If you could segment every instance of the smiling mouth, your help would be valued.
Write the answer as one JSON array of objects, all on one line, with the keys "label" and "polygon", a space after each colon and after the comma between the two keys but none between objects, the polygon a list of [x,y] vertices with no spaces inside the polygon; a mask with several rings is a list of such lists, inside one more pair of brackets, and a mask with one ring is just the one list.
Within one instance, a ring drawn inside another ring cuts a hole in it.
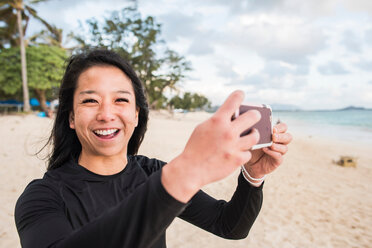
[{"label": "smiling mouth", "polygon": [[106,139],[110,139],[114,137],[118,134],[120,130],[118,129],[108,129],[104,130],[97,130],[93,131],[95,135],[99,137],[100,138]]}]

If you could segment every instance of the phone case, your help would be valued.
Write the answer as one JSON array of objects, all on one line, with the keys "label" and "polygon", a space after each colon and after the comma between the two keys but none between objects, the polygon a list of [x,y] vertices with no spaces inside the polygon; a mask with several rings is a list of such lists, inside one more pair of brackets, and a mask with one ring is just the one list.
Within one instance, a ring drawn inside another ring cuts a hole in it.
[{"label": "phone case", "polygon": [[243,104],[236,110],[235,114],[235,118],[241,114],[249,110],[258,110],[261,114],[261,119],[254,125],[253,126],[242,133],[242,136],[249,134],[250,132],[253,128],[257,129],[260,134],[260,139],[256,145],[252,146],[251,150],[259,149],[264,147],[268,147],[272,145],[272,129],[273,131],[272,122],[272,110],[270,106],[265,104],[254,104],[246,103],[248,104]]}]

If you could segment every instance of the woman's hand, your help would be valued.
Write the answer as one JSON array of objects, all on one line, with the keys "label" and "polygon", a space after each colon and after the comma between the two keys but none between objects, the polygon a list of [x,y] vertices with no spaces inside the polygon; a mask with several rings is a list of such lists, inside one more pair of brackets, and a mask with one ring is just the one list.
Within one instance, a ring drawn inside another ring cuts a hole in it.
[{"label": "woman's hand", "polygon": [[275,125],[273,129],[273,144],[269,147],[252,151],[252,156],[251,160],[244,165],[251,177],[256,178],[261,178],[267,174],[271,173],[273,171],[281,164],[283,160],[283,156],[288,150],[288,144],[291,142],[292,138],[291,134],[287,133],[287,125],[284,123],[280,123]]},{"label": "woman's hand", "polygon": [[181,201],[186,202],[203,186],[212,182],[225,178],[240,166],[251,159],[251,152],[248,150],[259,141],[259,133],[255,131],[241,138],[240,134],[260,120],[260,113],[255,110],[248,111],[231,121],[231,117],[242,102],[244,98],[244,92],[235,90],[213,116],[195,128],[187,143],[183,152],[163,168],[162,181],[164,187],[172,196]]}]

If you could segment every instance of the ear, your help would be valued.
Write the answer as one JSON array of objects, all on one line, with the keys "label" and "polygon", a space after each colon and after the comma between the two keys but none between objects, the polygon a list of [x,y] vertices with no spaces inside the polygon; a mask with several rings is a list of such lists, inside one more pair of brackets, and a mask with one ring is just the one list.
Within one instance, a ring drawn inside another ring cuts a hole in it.
[{"label": "ear", "polygon": [[74,116],[73,112],[71,111],[69,115],[69,125],[71,129],[75,129]]},{"label": "ear", "polygon": [[138,125],[139,115],[140,108],[138,106],[136,109],[136,118],[135,127],[139,126]]}]

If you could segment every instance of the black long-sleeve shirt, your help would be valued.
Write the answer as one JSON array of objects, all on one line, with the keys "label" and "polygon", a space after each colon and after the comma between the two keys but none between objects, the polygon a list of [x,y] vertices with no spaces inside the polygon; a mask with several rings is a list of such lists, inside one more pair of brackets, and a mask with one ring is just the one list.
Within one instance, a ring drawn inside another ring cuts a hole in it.
[{"label": "black long-sleeve shirt", "polygon": [[33,247],[43,248],[48,247],[118,247],[133,248],[137,247],[162,248],[166,247],[165,238],[165,230],[177,216],[201,228],[224,238],[233,239],[240,239],[246,237],[261,208],[262,202],[262,186],[257,188],[253,187],[240,175],[238,179],[238,186],[230,201],[216,200],[200,190],[187,204],[181,203],[168,194],[161,183],[161,169],[165,162],[141,156],[128,156],[128,163],[124,170],[119,173],[108,176],[98,175],[71,161],[59,168],[46,172],[43,178],[31,182],[17,201],[15,212],[15,220],[22,247],[26,248]]}]

